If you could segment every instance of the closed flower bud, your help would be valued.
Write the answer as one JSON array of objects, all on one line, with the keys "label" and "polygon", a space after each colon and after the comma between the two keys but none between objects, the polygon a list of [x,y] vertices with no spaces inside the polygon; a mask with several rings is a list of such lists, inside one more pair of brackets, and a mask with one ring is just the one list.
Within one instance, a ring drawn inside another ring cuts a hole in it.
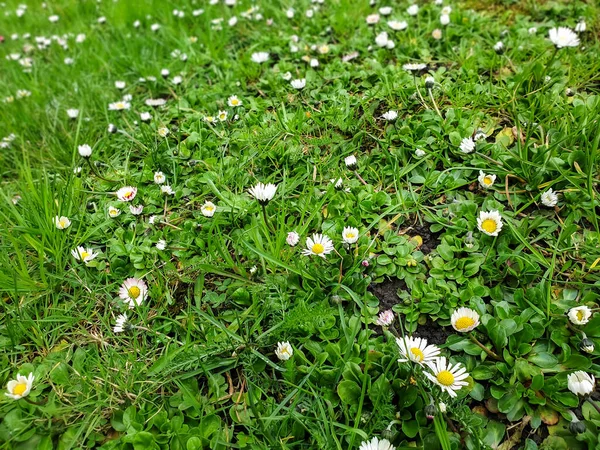
[{"label": "closed flower bud", "polygon": [[584,423],[578,420],[570,422],[569,427],[569,431],[573,434],[577,435],[578,434],[584,433],[586,431],[586,427]]},{"label": "closed flower bud", "polygon": [[432,404],[428,404],[424,409],[425,414],[428,419],[433,419],[435,415],[436,411],[436,407]]},{"label": "closed flower bud", "polygon": [[569,97],[573,97],[575,95],[575,91],[573,89],[569,88],[567,88],[566,91],[566,96]]},{"label": "closed flower bud", "polygon": [[431,89],[433,88],[435,84],[435,80],[432,76],[428,76],[425,80],[425,86],[427,89]]},{"label": "closed flower bud", "polygon": [[584,352],[589,353],[593,353],[595,348],[594,343],[593,341],[586,337],[587,338],[582,339],[580,346],[580,349]]}]

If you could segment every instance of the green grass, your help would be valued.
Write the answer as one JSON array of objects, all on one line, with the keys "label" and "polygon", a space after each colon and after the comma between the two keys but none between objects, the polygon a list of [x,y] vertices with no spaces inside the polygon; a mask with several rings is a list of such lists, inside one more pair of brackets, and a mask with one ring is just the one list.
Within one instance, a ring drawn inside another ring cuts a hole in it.
[{"label": "green grass", "polygon": [[[24,399],[0,398],[0,448],[15,449],[313,449],[357,449],[372,438],[387,439],[398,449],[595,448],[600,424],[597,397],[577,397],[568,386],[567,375],[578,370],[600,377],[598,300],[600,227],[598,219],[599,77],[598,6],[588,1],[453,2],[449,26],[439,24],[442,6],[423,2],[417,17],[406,14],[407,2],[326,0],[324,4],[238,1],[237,5],[139,0],[31,2],[22,18],[14,15],[20,2],[10,1],[0,9],[1,100],[0,137],[16,135],[0,152],[0,296],[0,380],[4,386],[18,375],[35,374],[32,390]],[[468,382],[453,399],[424,375],[432,370],[414,363],[401,363],[395,337],[415,334],[440,346],[442,356],[465,367]],[[578,47],[555,50],[547,30],[560,26],[574,27],[582,16],[588,24]],[[149,298],[130,311],[117,294],[124,279],[138,277],[148,284]],[[325,258],[301,256],[307,238],[317,232],[331,237],[335,250]],[[481,322],[471,334],[452,328],[451,313],[463,305],[477,311]],[[499,210],[504,225],[498,236],[485,236],[476,225],[481,211]],[[264,209],[247,191],[258,182],[277,184],[277,193]],[[113,194],[124,185],[139,188],[133,204],[145,206],[137,217]],[[594,314],[586,325],[569,322],[567,311],[583,304]],[[71,256],[77,246],[90,247],[101,254],[87,265]],[[481,130],[486,136],[471,154],[462,153],[460,143]],[[382,6],[393,6],[392,15],[371,26],[364,19]],[[166,196],[153,181],[154,172],[162,170],[175,194]],[[131,110],[110,112],[107,105],[131,94]],[[285,362],[276,356],[277,343],[289,341],[294,356]],[[355,244],[342,243],[343,227],[357,227],[361,235]],[[543,206],[541,196],[549,187],[559,194],[557,207]],[[377,314],[391,308],[395,318],[392,326],[377,326]],[[479,171],[497,176],[493,186],[485,190],[478,182]],[[375,37],[386,30],[395,48],[377,48]],[[586,425],[585,433],[570,431],[571,411]],[[288,71],[293,79],[306,78],[306,88],[296,91],[283,76]],[[129,320],[125,332],[114,333],[115,319],[126,312]],[[407,20],[407,30],[394,31],[385,24],[390,19]],[[214,217],[205,217],[200,210],[207,200],[218,205]],[[413,75],[403,69],[405,63],[426,63],[427,68]],[[259,50],[271,53],[269,61],[257,65],[250,56]],[[71,227],[58,231],[52,219],[65,215]],[[37,48],[35,36],[54,37],[46,50]],[[590,354],[580,349],[585,335],[597,346]],[[94,148],[88,161],[77,153],[82,143]],[[349,171],[343,159],[355,154],[359,168]],[[297,247],[285,243],[291,230],[301,235]],[[165,106],[146,106],[148,98],[165,98]],[[221,111],[228,111],[227,121],[206,122]],[[380,118],[389,109],[399,112],[395,122]],[[32,58],[30,70],[9,55]],[[226,103],[232,94],[244,103],[235,109]],[[436,79],[431,93],[424,85],[428,74]],[[119,217],[109,218],[108,206],[121,208]],[[76,120],[66,116],[69,108],[80,109]],[[505,44],[501,55],[492,50],[498,40]],[[153,114],[149,123],[139,119],[144,110]],[[441,40],[431,37],[435,28],[443,30]],[[345,63],[342,58],[356,50],[358,56]],[[155,246],[162,238],[168,243],[164,251]],[[17,98],[23,88],[32,95]]]}]

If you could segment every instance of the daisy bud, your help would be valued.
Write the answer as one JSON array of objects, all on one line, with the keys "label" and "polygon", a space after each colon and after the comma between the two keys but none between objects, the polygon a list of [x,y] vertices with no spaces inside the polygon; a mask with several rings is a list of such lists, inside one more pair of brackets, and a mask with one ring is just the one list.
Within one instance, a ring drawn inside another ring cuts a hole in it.
[{"label": "daisy bud", "polygon": [[88,144],[78,145],[78,151],[81,157],[87,157],[91,156],[92,153],[92,149]]},{"label": "daisy bud", "polygon": [[431,89],[433,88],[435,83],[435,79],[431,76],[428,76],[425,80],[425,85],[427,89]]},{"label": "daisy bud", "polygon": [[108,132],[113,134],[117,132],[118,130],[118,128],[113,124],[109,124],[108,127]]},{"label": "daisy bud", "polygon": [[567,98],[568,97],[573,97],[575,95],[575,91],[573,89],[569,88],[567,88],[565,93],[566,93]]},{"label": "daisy bud", "polygon": [[494,45],[494,51],[498,54],[502,54],[504,51],[504,46],[503,42],[499,41]]},{"label": "daisy bud", "polygon": [[424,409],[425,414],[427,418],[431,420],[432,419],[434,418],[436,411],[436,409],[434,405],[432,404],[428,404]]},{"label": "daisy bud", "polygon": [[578,420],[576,422],[575,420],[569,423],[569,431],[573,434],[577,435],[578,434],[584,433],[586,431],[586,427],[584,423]]},{"label": "daisy bud", "polygon": [[370,265],[369,261],[367,260],[363,260],[361,263],[362,266],[365,267],[369,267]]},{"label": "daisy bud", "polygon": [[163,78],[167,78],[170,74],[169,70],[167,69],[162,69],[161,71],[161,75]]},{"label": "daisy bud", "polygon": [[595,348],[594,342],[592,341],[584,335],[584,336],[580,344],[580,349],[584,352],[589,353],[593,353]]},{"label": "daisy bud", "polygon": [[357,160],[355,156],[354,155],[350,155],[344,159],[344,161],[348,169],[352,170],[356,170],[357,166]]}]

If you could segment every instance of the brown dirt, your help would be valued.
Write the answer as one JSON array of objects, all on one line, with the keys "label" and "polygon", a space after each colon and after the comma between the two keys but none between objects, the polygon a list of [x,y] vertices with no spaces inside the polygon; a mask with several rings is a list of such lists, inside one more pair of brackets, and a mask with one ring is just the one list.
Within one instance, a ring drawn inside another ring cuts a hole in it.
[{"label": "brown dirt", "polygon": [[390,309],[396,304],[400,303],[400,299],[396,293],[400,290],[404,290],[407,288],[406,283],[402,280],[395,278],[393,279],[387,279],[384,282],[376,284],[371,284],[368,289],[379,299],[380,310],[383,311]]}]

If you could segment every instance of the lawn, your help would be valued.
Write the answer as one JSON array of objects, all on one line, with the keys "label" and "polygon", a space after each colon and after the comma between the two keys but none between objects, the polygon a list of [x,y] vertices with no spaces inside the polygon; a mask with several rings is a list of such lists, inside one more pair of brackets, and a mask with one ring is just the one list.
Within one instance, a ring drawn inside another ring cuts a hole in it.
[{"label": "lawn", "polygon": [[595,383],[600,374],[600,175],[598,171],[600,136],[600,4],[581,0],[418,0],[290,0],[286,2],[263,0],[58,0],[21,2],[9,0],[0,5],[0,173],[0,384],[0,449],[172,449],[509,450],[579,450],[600,448],[600,398]]}]

